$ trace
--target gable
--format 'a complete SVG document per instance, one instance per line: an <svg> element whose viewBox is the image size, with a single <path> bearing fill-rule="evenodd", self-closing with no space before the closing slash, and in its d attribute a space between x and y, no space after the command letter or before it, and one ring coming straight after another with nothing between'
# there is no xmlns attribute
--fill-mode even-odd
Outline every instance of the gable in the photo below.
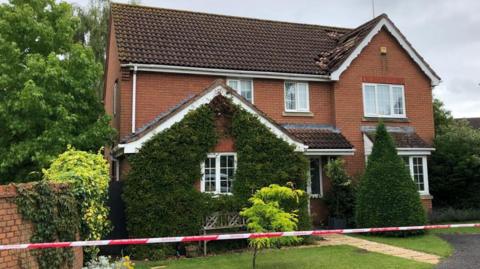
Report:
<svg viewBox="0 0 480 269"><path fill-rule="evenodd" d="M246 111L257 117L259 121L267 127L274 135L295 147L296 151L305 151L308 147L289 134L285 129L273 121L233 90L220 81L217 81L200 94L187 100L171 111L163 115L141 130L129 137L123 140L122 143L118 144L118 148L123 150L124 154L137 153L144 143L157 134L169 128L176 123L180 122L187 114L203 105L208 104L216 97L221 95L231 100L232 103L239 106Z"/></svg>
<svg viewBox="0 0 480 269"><path fill-rule="evenodd" d="M361 40L341 63L331 74L330 78L333 80L339 80L342 73L346 71L352 63L363 51L382 30L387 30L400 46L411 59L430 80L433 87L440 83L440 79L427 63L424 60L415 50L398 29L385 15L376 24Z"/></svg>

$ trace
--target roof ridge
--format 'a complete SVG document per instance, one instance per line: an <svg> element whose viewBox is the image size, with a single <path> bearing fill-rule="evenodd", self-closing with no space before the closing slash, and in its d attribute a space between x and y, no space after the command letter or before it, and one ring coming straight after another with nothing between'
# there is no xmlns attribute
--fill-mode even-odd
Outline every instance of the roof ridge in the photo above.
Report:
<svg viewBox="0 0 480 269"><path fill-rule="evenodd" d="M196 14L200 14L214 16L218 16L222 17L242 19L256 21L261 21L265 22L278 23L296 25L313 26L331 29L332 30L340 30L345 31L345 34L351 31L356 29L358 27L352 28L343 27L335 26L318 24L308 23L302 23L287 21L283 21L268 19L257 18L223 14L216 13L212 13L200 11L196 11L180 9L170 8L159 7L143 5L135 5L124 3L115 2L111 2L111 5L126 6L138 8L152 9L157 10L165 10L179 12Z"/></svg>

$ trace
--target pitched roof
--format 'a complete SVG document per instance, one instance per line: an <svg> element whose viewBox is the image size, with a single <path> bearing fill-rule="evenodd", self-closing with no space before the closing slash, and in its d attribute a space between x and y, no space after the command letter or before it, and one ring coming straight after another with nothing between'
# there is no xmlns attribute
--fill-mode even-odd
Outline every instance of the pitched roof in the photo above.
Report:
<svg viewBox="0 0 480 269"><path fill-rule="evenodd" d="M349 141L339 132L328 128L287 128L288 131L309 147L309 149L352 149L353 147Z"/></svg>
<svg viewBox="0 0 480 269"><path fill-rule="evenodd" d="M480 118L460 118L456 120L465 120L469 123L471 127L478 129L480 129Z"/></svg>
<svg viewBox="0 0 480 269"><path fill-rule="evenodd" d="M218 79L200 93L189 97L167 111L162 113L153 120L136 130L136 132L123 138L118 146L125 149L124 153L134 153L141 147L144 142L148 140L154 135L170 127L175 123L179 121L190 111L197 108L201 105L209 103L216 97L220 95L231 97L232 103L239 105L248 112L257 115L259 120L278 137L293 145L298 149L304 150L307 146L290 133L283 127L270 118L263 112L257 108L234 90L225 84L224 80Z"/></svg>
<svg viewBox="0 0 480 269"><path fill-rule="evenodd" d="M432 148L432 145L431 145L423 140L417 133L413 132L389 132L389 133L392 137L394 141L396 148ZM373 142L375 141L375 132L365 132L365 133L369 139Z"/></svg>
<svg viewBox="0 0 480 269"><path fill-rule="evenodd" d="M226 69L311 74L325 74L326 70L320 69L315 60L321 52L332 51L337 45L338 39L352 29L316 25L282 22L194 12L112 3L111 8L117 42L120 61L126 63L139 63Z"/></svg>

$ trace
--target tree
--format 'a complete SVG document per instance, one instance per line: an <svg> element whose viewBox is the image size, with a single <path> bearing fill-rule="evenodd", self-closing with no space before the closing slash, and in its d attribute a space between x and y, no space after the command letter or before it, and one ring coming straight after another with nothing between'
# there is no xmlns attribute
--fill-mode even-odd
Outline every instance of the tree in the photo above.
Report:
<svg viewBox="0 0 480 269"><path fill-rule="evenodd" d="M106 58L106 51L108 35L108 25L110 9L110 0L90 0L88 6L84 8L82 7L75 7L75 11L80 21L75 34L75 40L92 49L96 62L101 65L101 67L103 72ZM103 76L98 76L96 83L97 94L100 99L103 97Z"/></svg>
<svg viewBox="0 0 480 269"><path fill-rule="evenodd" d="M432 154L431 162L429 166L429 185L431 193L435 197L434 202L434 206L445 207L452 207L461 209L470 208L480 208L480 131L473 128L467 123L462 121L457 121L443 128L443 131L436 136L434 144L436 149Z"/></svg>
<svg viewBox="0 0 480 269"><path fill-rule="evenodd" d="M248 208L243 209L240 214L247 219L247 227L250 231L256 233L294 231L297 227L298 219L297 210L290 211L286 211L286 204L293 202L299 204L300 200L304 195L304 192L300 190L294 190L289 187L280 186L276 184L272 184L257 191L249 200L252 205ZM279 237L277 238L262 238L250 239L250 244L253 249L253 254L252 265L254 269L256 268L256 260L258 249L267 248L278 245L292 244L301 240L296 237Z"/></svg>
<svg viewBox="0 0 480 269"><path fill-rule="evenodd" d="M454 123L454 119L450 111L447 110L444 106L443 102L438 99L434 99L433 105L434 117L435 130L436 134L440 134L444 132L442 131L449 126Z"/></svg>
<svg viewBox="0 0 480 269"><path fill-rule="evenodd" d="M101 73L101 67L95 60L91 49L74 42L74 36L78 23L78 18L73 16L72 7L64 2L57 3L53 0L20 1L12 0L8 3L0 5L0 126L0 138L0 182L23 181L37 180L41 178L41 169L47 167L50 162L70 144L79 149L96 151L103 145L107 144L113 138L114 132L95 93L95 85Z"/></svg>
<svg viewBox="0 0 480 269"><path fill-rule="evenodd" d="M365 173L360 181L357 198L356 215L356 222L359 227L378 227L399 226L422 225L426 223L426 215L419 196L418 191L403 161L397 154L392 138L388 133L384 124L380 123L377 128L372 153L369 157Z"/></svg>
<svg viewBox="0 0 480 269"><path fill-rule="evenodd" d="M100 240L110 231L111 227L108 217L109 209L106 204L108 197L109 169L108 164L101 153L94 154L83 151L79 151L69 147L66 151L58 156L52 163L49 169L43 171L45 178L50 181L62 183L69 183L72 187L72 191L80 205L81 217L82 218L80 234L81 238L85 240ZM88 261L97 255L99 250L97 247L90 247L84 249Z"/></svg>
<svg viewBox="0 0 480 269"><path fill-rule="evenodd" d="M344 160L340 159L336 159L328 162L326 166L326 174L329 178L331 182L331 188L325 196L325 201L328 207L330 216L341 219L343 219L348 222L352 222L354 217L355 199L355 189L352 183L352 179L347 173L344 166Z"/></svg>

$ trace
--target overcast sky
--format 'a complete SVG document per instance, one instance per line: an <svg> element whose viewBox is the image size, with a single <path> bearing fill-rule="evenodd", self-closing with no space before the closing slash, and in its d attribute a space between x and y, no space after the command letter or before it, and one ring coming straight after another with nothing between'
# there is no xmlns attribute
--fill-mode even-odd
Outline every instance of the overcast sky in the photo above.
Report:
<svg viewBox="0 0 480 269"><path fill-rule="evenodd" d="M375 0L375 14L386 13L403 33L416 49L442 78L442 83L434 89L434 95L442 100L455 117L480 117L480 0L404 0L400 1L386 0ZM372 0L341 0L335 1L311 0L163 0L140 0L142 5L181 9L231 15L316 24L349 27L355 27L372 18ZM67 0L85 6L89 0Z"/></svg>

